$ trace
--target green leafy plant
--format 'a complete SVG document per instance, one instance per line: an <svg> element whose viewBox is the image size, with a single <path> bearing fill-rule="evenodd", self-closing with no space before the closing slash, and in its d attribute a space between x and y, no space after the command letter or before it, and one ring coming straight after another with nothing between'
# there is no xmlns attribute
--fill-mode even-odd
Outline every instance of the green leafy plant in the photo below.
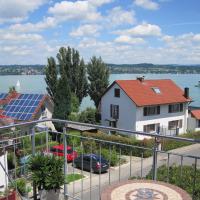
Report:
<svg viewBox="0 0 200 200"><path fill-rule="evenodd" d="M30 171L32 172L31 178L35 183L38 187L40 189L51 190L55 190L55 191L61 187L64 183L65 177L64 179L63 168L64 161L62 158L54 156L44 156L40 154L37 154L37 155L31 158L29 163L30 167Z"/></svg>
<svg viewBox="0 0 200 200"><path fill-rule="evenodd" d="M17 188L18 192L23 196L31 191L31 187L29 186L27 186L26 181L24 178L20 178L20 179L15 180L9 187L14 189Z"/></svg>

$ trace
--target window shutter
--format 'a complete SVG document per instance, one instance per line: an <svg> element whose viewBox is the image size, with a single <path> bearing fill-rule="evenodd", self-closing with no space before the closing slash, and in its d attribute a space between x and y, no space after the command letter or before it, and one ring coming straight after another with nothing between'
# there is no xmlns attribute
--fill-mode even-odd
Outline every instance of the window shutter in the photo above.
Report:
<svg viewBox="0 0 200 200"><path fill-rule="evenodd" d="M181 103L180 106L180 112L184 111L183 110L183 103Z"/></svg>
<svg viewBox="0 0 200 200"><path fill-rule="evenodd" d="M144 107L143 110L143 115L146 116L147 116L147 107Z"/></svg>
<svg viewBox="0 0 200 200"><path fill-rule="evenodd" d="M113 117L112 112L113 114L113 106L114 105L110 104L110 117Z"/></svg>
<svg viewBox="0 0 200 200"><path fill-rule="evenodd" d="M169 106L168 109L169 107L168 112L171 113L172 112L172 108L171 110L172 106L170 104Z"/></svg>
<svg viewBox="0 0 200 200"><path fill-rule="evenodd" d="M117 105L117 119L119 119L119 105Z"/></svg>
<svg viewBox="0 0 200 200"><path fill-rule="evenodd" d="M160 106L157 106L157 114L160 114Z"/></svg>

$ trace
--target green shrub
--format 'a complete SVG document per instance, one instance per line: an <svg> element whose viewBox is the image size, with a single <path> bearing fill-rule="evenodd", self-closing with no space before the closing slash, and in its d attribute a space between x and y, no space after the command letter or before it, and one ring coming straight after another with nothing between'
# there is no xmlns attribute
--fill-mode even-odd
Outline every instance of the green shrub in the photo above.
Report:
<svg viewBox="0 0 200 200"><path fill-rule="evenodd" d="M38 154L36 155L30 159L29 166L31 173L32 171L31 177L32 181L34 181L39 188L42 189L48 190L55 189L53 190L59 189L64 184L65 180L63 169L64 162L63 158L62 158L55 156L43 156L42 154Z"/></svg>
<svg viewBox="0 0 200 200"><path fill-rule="evenodd" d="M176 140L163 139L161 143L162 145L162 150L166 151L182 147L187 146L193 144L189 142L174 141ZM190 138L198 140L200 139L200 132L190 132L192 133L188 133L180 135L180 137L186 138Z"/></svg>
<svg viewBox="0 0 200 200"><path fill-rule="evenodd" d="M117 166L115 165L119 164L119 158L117 153L115 149L112 149L111 151L111 155L110 152L108 149L102 149L101 154L107 161L110 161L110 165L113 166Z"/></svg>
<svg viewBox="0 0 200 200"><path fill-rule="evenodd" d="M105 133L98 131L97 133L85 132L82 133L82 136L86 137L95 138L100 140L104 140L106 142L100 141L101 142L95 141L96 145L101 144L103 148L109 149L109 145L110 146L116 149L121 149L121 153L125 155L130 155L130 152L132 152L132 155L135 156L141 157L142 154L142 152L144 157L148 157L152 155L152 151L150 150L146 150L138 148L136 147L145 147L152 148L153 146L153 140L147 140L139 141L132 137L125 137L117 135L109 135ZM131 146L117 145L108 143L107 141L124 144L129 145Z"/></svg>
<svg viewBox="0 0 200 200"><path fill-rule="evenodd" d="M17 188L18 192L23 196L31 191L31 188L26 185L26 179L22 178L20 178L16 180L8 187L15 188Z"/></svg>
<svg viewBox="0 0 200 200"><path fill-rule="evenodd" d="M180 187L188 192L192 196L193 191L194 173L194 166L183 166L182 169L182 179L181 176L181 168L182 167L173 165L174 166L170 166L169 171L169 183L170 183L179 187ZM157 180L162 181L167 181L168 171L166 166L164 165L157 169ZM199 200L200 198L200 169L197 169L196 174L196 186L194 192L194 200ZM148 179L152 179L152 170L147 176L146 178Z"/></svg>

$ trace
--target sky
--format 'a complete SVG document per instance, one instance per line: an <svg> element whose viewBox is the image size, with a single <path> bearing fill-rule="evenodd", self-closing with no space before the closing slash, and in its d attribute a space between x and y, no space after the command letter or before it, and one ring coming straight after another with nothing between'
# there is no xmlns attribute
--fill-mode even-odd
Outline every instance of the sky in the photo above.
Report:
<svg viewBox="0 0 200 200"><path fill-rule="evenodd" d="M65 47L69 46L78 50L87 63L92 56L102 57L103 61L107 63L124 64L149 63L158 64L200 64L200 0L0 0L0 65L7 64L47 64L47 58L51 56L55 57L60 47Z"/></svg>

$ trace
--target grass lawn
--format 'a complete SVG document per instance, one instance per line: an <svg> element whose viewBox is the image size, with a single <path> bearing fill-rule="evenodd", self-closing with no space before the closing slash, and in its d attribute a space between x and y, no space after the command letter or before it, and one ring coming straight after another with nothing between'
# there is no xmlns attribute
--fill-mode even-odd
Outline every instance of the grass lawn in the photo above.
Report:
<svg viewBox="0 0 200 200"><path fill-rule="evenodd" d="M65 179L67 184L69 184L71 182L84 178L84 175L78 174L68 174Z"/></svg>

